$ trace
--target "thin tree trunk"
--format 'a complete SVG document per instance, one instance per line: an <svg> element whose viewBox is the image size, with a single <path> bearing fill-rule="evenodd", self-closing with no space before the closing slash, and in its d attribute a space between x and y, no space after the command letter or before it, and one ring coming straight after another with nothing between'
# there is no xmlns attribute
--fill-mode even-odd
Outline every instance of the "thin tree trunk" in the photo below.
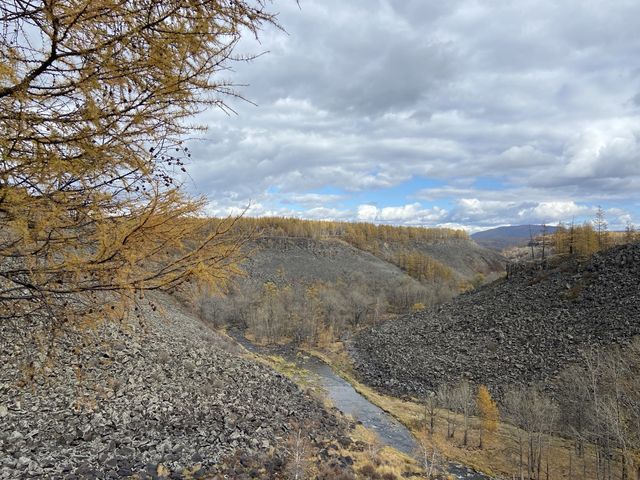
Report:
<svg viewBox="0 0 640 480"><path fill-rule="evenodd" d="M573 464L572 465L573 452L571 449L569 452L569 478L573 478L573 474L572 470Z"/></svg>
<svg viewBox="0 0 640 480"><path fill-rule="evenodd" d="M529 438L528 466L528 473L529 479L533 478L533 476L535 472L535 456L533 442L533 438L531 435Z"/></svg>
<svg viewBox="0 0 640 480"><path fill-rule="evenodd" d="M546 461L546 480L549 480L549 452L547 452Z"/></svg>
<svg viewBox="0 0 640 480"><path fill-rule="evenodd" d="M523 448L522 439L523 438L519 437L519 469L520 479L523 480Z"/></svg>
<svg viewBox="0 0 640 480"><path fill-rule="evenodd" d="M537 464L537 479L540 480L541 478L541 470L542 450L542 439L540 435L538 438Z"/></svg>

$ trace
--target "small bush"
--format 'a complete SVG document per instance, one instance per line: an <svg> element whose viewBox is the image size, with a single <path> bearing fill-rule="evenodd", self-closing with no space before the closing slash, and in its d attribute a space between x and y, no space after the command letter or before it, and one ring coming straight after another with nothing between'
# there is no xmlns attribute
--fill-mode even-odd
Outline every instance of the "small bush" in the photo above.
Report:
<svg viewBox="0 0 640 480"><path fill-rule="evenodd" d="M317 476L317 480L356 480L355 475L349 469L333 464L324 464L320 469Z"/></svg>
<svg viewBox="0 0 640 480"><path fill-rule="evenodd" d="M371 464L366 464L360 468L358 472L364 479L371 480L381 480L380 474L377 471L375 466Z"/></svg>

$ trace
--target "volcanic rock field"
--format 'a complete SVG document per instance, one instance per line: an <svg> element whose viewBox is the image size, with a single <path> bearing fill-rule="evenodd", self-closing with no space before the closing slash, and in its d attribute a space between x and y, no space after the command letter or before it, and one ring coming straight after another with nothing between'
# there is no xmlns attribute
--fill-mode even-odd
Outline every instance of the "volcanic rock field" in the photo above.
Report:
<svg viewBox="0 0 640 480"><path fill-rule="evenodd" d="M635 335L640 335L640 244L612 248L585 261L573 259L548 264L526 265L513 271L508 279L499 280L478 290L455 298L452 302L367 329L355 337L351 350L358 375L367 383L384 391L398 395L423 396L444 383L456 383L461 377L477 384L485 384L498 394L510 385L541 384L544 389L554 390L553 381L565 366L578 359L582 351L614 344L625 345Z"/></svg>
<svg viewBox="0 0 640 480"><path fill-rule="evenodd" d="M155 296L156 311L146 308L143 323L131 322L119 327L104 327L83 336L84 348L78 349L77 337L60 338L55 357L49 366L25 383L25 373L33 357L26 353L31 350L14 325L0 325L0 422L0 479L11 480L26 478L75 479L104 479L127 478L134 474L140 479L158 478L159 473L174 478L183 478L184 469L189 468L196 478L227 474L229 478L251 478L233 469L283 446L293 425L304 425L316 447L341 438L345 425L285 377L264 366L240 357L224 340L182 309L170 296Z"/></svg>

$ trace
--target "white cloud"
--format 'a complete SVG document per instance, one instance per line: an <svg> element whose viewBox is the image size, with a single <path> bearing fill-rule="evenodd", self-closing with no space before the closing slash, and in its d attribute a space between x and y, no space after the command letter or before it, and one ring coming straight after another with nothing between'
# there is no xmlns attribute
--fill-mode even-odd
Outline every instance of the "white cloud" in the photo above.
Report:
<svg viewBox="0 0 640 480"><path fill-rule="evenodd" d="M358 220L380 223L386 223L404 225L434 225L443 220L447 217L448 212L444 209L437 207L426 209L419 203L414 203L401 206L379 208L374 205L364 204L358 206L357 213Z"/></svg>
<svg viewBox="0 0 640 480"><path fill-rule="evenodd" d="M535 207L519 212L520 216L525 219L530 218L541 222L554 223L574 217L580 217L586 215L590 215L594 213L594 207L581 206L572 201L559 201L555 202L543 202L536 205Z"/></svg>
<svg viewBox="0 0 640 480"><path fill-rule="evenodd" d="M378 208L373 205L360 205L357 209L357 216L358 220L370 222L375 222L377 218L378 214Z"/></svg>
<svg viewBox="0 0 640 480"><path fill-rule="evenodd" d="M228 116L209 110L200 117L211 128L202 142L190 142L194 160L188 183L193 192L207 194L214 204L259 202L256 214L279 212L312 216L331 215L390 223L448 222L469 225L522 222L588 213L597 203L610 202L636 218L640 209L635 203L640 186L640 70L636 68L640 37L636 34L640 2L557 2L553 0L484 3L467 0L436 2L382 0L373 7L370 1L309 0L301 3L282 2L280 20L289 34L267 29L260 45L243 38L242 47L247 52L270 50L269 54L229 72L229 80L251 85L240 92L260 106L231 101L239 116ZM441 180L442 187L407 191L405 197L382 200L381 191L399 187L417 177ZM495 189L474 187L476 178L495 179ZM347 192L336 197L316 193L329 188ZM361 208L344 207L352 195Z"/></svg>
<svg viewBox="0 0 640 480"><path fill-rule="evenodd" d="M593 176L623 178L632 175L636 176L640 174L640 119L618 119L605 124L599 123L588 127L583 131L567 145L565 153L568 161L564 172L566 176L576 178L595 177Z"/></svg>
<svg viewBox="0 0 640 480"><path fill-rule="evenodd" d="M471 225L516 225L530 223L543 223L554 224L560 221L569 221L575 217L583 217L587 215L592 215L595 211L595 207L591 206L579 205L572 201L535 202L481 200L474 198L466 198L458 201L457 206L452 215L452 220Z"/></svg>
<svg viewBox="0 0 640 480"><path fill-rule="evenodd" d="M345 198L345 195L329 194L308 193L298 194L287 194L283 199L283 203L301 204L301 205L309 207L319 207L339 201Z"/></svg>

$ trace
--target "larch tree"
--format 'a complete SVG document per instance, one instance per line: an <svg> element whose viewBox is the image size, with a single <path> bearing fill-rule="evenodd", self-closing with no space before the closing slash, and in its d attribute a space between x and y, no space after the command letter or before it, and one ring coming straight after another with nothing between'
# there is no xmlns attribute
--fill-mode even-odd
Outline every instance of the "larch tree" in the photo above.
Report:
<svg viewBox="0 0 640 480"><path fill-rule="evenodd" d="M440 407L439 398L434 391L430 391L424 400L423 423L430 436L433 435L435 431L435 423L437 415L438 408Z"/></svg>
<svg viewBox="0 0 640 480"><path fill-rule="evenodd" d="M544 261L546 257L546 253L548 242L548 227L546 223L542 223L541 234L541 259Z"/></svg>
<svg viewBox="0 0 640 480"><path fill-rule="evenodd" d="M262 26L276 23L265 0L139 0L35 0L0 2L0 272L0 322L42 319L50 326L73 325L104 318L106 314L122 315L128 302L148 290L170 290L198 280L214 285L229 276L242 241L229 234L234 220L213 222L200 217L204 199L192 199L182 193L177 178L190 154L180 141L195 128L187 123L192 116L206 108L226 108L225 97L238 95L232 86L218 77L237 58L233 52L242 34L257 34Z"/></svg>
<svg viewBox="0 0 640 480"><path fill-rule="evenodd" d="M476 400L476 407L480 417L481 422L480 429L479 448L483 448L484 433L491 434L495 433L498 427L499 417L499 411L496 403L491 396L487 387L483 385L479 385Z"/></svg>
<svg viewBox="0 0 640 480"><path fill-rule="evenodd" d="M594 228L596 232L598 244L598 249L602 250L606 248L608 243L608 224L606 220L605 212L601 206L599 206L594 217L593 222Z"/></svg>

